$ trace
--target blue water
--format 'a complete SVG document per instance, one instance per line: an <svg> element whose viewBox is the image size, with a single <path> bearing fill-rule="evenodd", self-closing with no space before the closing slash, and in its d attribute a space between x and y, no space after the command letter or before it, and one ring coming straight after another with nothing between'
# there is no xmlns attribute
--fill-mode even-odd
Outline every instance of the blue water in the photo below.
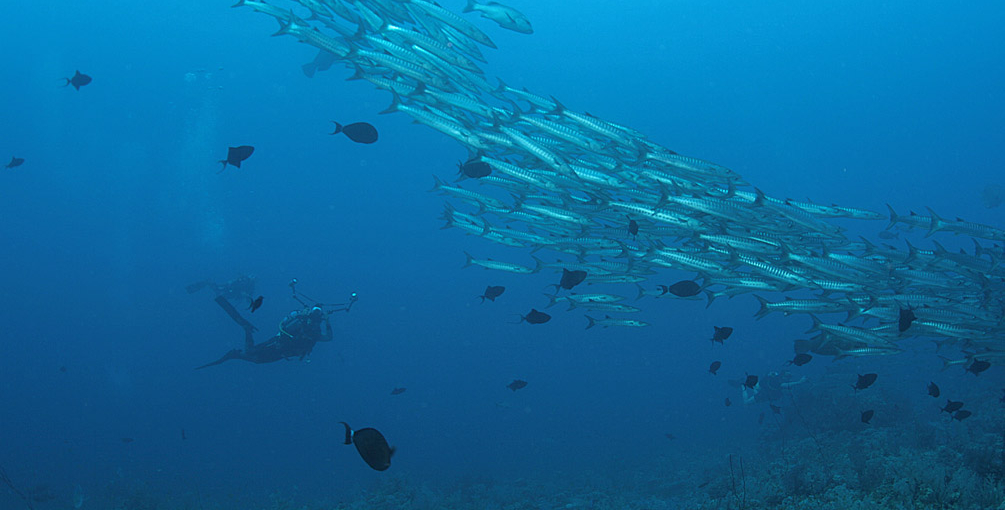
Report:
<svg viewBox="0 0 1005 510"><path fill-rule="evenodd" d="M645 301L641 318L655 325L641 330L589 329L581 313L558 311L548 325L507 324L547 300L540 294L559 277L547 272L526 277L462 267L465 253L531 265L530 255L439 227L443 198L428 192L434 176L452 177L466 151L455 142L400 115L377 115L391 99L337 66L308 80L299 69L316 51L289 38L271 38L273 19L223 2L54 2L3 3L0 158L24 157L24 166L0 172L0 322L5 326L0 347L0 464L21 484L47 483L67 502L74 485L95 496L118 479L139 480L160 492L252 501L282 490L324 499L346 497L390 475L434 485L469 477L554 477L620 468L642 469L659 459L677 464L756 447L760 408L745 408L726 379L780 368L808 323L805 317L753 319L757 304L749 295L715 302ZM979 201L985 184L1004 184L1005 5L990 1L957 6L931 1L851 2L829 5L764 2L718 5L701 2L509 2L534 22L533 36L511 33L478 19L501 49L486 50L488 74L634 129L680 153L724 164L770 195L886 211L886 205L1004 227L1000 209L988 209ZM264 339L296 305L286 284L297 277L302 291L324 301L343 301L352 290L361 295L351 313L335 315L336 342L317 346L309 361L255 365L236 361L196 372L192 369L242 345L242 333L204 293L188 295L184 285L203 279L226 280L240 274L255 274L265 305L251 317ZM900 357L831 362L822 357L802 370L809 378L880 371L880 389L917 402L908 421L937 420L923 386L937 376L943 391L976 398L1001 388L1005 374L998 366L976 379L960 370L942 373L932 346L919 341ZM371 472L342 441L340 421L379 428L398 449L391 472ZM331 122L371 121L380 131L380 142L369 146L330 136ZM228 146L255 145L243 168L216 173ZM95 79L79 91L59 86L77 69ZM715 324L737 329L724 347L707 341ZM475 300L488 284L508 287L495 304ZM886 222L872 222L853 232L874 237ZM713 358L725 363L716 378L705 372ZM504 387L516 377L530 383L518 393ZM970 240L949 236L946 247L970 247ZM975 412L1001 413L989 397ZM20 504L14 496L0 492L4 509ZM442 0L444 6L460 12L461 0Z"/></svg>

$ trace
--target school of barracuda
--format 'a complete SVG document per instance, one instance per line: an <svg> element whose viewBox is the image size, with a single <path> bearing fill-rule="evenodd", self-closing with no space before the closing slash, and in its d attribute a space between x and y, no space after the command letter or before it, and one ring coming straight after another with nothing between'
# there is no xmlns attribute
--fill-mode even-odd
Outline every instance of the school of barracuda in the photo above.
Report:
<svg viewBox="0 0 1005 510"><path fill-rule="evenodd" d="M468 264L517 273L567 269L587 271L586 283L638 285L639 297L664 294L641 285L664 269L697 273L707 300L753 292L762 305L758 317L774 312L811 315L815 337L804 344L813 353L838 357L888 355L903 351L897 344L910 337L924 337L960 348L964 358L944 361L947 367L981 361L1005 365L1003 316L1005 267L1001 267L1005 230L936 215L880 213L840 206L777 199L766 195L726 167L678 154L631 128L568 109L556 99L509 87L501 80L489 80L477 64L485 60L478 46L496 48L490 37L466 19L428 0L301 0L287 8L252 0L237 3L276 18L281 26L276 35L292 35L352 69L351 79L365 80L394 95L387 112L401 112L463 144L475 160L489 165L491 175L448 185L437 178L434 189L466 205L466 213L447 203L444 216L448 226L505 246L561 252L565 261L546 264L536 257L534 267L468 256ZM906 249L847 238L833 220L888 220L890 227L971 236L973 251L950 251L934 240L929 251L908 244ZM640 311L611 294L574 294L556 299L600 313ZM645 326L645 322L607 317L596 322L605 326ZM847 313L846 324L824 324L815 314ZM898 325L906 310L914 313L905 332ZM630 219L640 226L635 237L627 231ZM771 302L760 295L769 293L784 296ZM311 12L300 17L291 7Z"/></svg>

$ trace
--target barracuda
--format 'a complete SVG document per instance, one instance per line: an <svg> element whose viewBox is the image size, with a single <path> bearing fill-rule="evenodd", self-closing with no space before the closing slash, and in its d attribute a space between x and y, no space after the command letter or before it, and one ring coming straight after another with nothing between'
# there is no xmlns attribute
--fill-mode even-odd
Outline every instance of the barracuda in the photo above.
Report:
<svg viewBox="0 0 1005 510"><path fill-rule="evenodd" d="M519 265L492 260L493 259L476 259L468 253L464 252L467 258L464 268L473 265L477 265L487 269L497 270L514 273L523 274L533 274L538 272L541 267L541 262L535 258L537 265L534 269Z"/></svg>
<svg viewBox="0 0 1005 510"><path fill-rule="evenodd" d="M606 316L602 319L597 319L589 316L585 316L589 322L585 329L589 329L595 326L600 326L605 328L610 327L645 327L651 325L648 323L643 321L617 318L613 318Z"/></svg>
<svg viewBox="0 0 1005 510"><path fill-rule="evenodd" d="M402 41L420 47L444 60L464 69L470 72L482 74L484 72L473 61L462 54L458 52L454 51L428 35L417 31L407 29L393 25L385 25L380 32L385 32Z"/></svg>
<svg viewBox="0 0 1005 510"><path fill-rule="evenodd" d="M868 330L842 325L836 325L826 324L820 321L815 315L811 315L813 322L813 326L806 332L819 331L842 338L846 338L865 345L874 346L889 347L893 345L892 341Z"/></svg>
<svg viewBox="0 0 1005 510"><path fill-rule="evenodd" d="M559 188L548 179L548 175L540 172L532 172L506 162L500 161L487 156L482 156L479 160L489 165L493 170L498 171L527 183L535 187L544 189L557 191Z"/></svg>
<svg viewBox="0 0 1005 510"><path fill-rule="evenodd" d="M452 12L445 9L434 3L421 0L408 0L409 4L420 8L428 14L443 23L453 28L464 35L477 42L491 48L497 47L487 35L471 23Z"/></svg>
<svg viewBox="0 0 1005 510"><path fill-rule="evenodd" d="M429 191L443 192L477 205L482 205L488 208L509 208L504 202L489 196L483 194L458 187L450 186L442 182L438 177L434 176L434 187Z"/></svg>
<svg viewBox="0 0 1005 510"><path fill-rule="evenodd" d="M589 302L580 302L570 301L570 308L584 308L590 310L615 313L633 313L642 312L639 308L629 305L617 303Z"/></svg>
<svg viewBox="0 0 1005 510"><path fill-rule="evenodd" d="M803 300L786 298L783 302L771 302L760 296L754 295L760 305L760 309L754 315L756 319L760 319L772 312L780 312L787 316L795 313L806 314L829 313L842 313L847 311L854 305L851 303L845 303L814 300Z"/></svg>

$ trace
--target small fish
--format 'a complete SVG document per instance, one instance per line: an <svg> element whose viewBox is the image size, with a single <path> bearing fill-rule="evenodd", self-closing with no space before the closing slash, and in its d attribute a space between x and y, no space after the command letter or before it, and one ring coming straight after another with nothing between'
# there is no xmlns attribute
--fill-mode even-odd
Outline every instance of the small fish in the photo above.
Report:
<svg viewBox="0 0 1005 510"><path fill-rule="evenodd" d="M250 312L253 313L262 305L264 297L260 295L256 298L250 303L249 308Z"/></svg>
<svg viewBox="0 0 1005 510"><path fill-rule="evenodd" d="M226 159L218 161L224 165L220 172L224 170L228 164L240 168L242 162L250 157L255 150L253 146L243 145L245 146L229 147Z"/></svg>
<svg viewBox="0 0 1005 510"><path fill-rule="evenodd" d="M302 71L308 78L312 78L317 71L325 71L329 69L337 59L336 55L326 50L320 50L312 62L302 65Z"/></svg>
<svg viewBox="0 0 1005 510"><path fill-rule="evenodd" d="M899 312L898 329L900 333L907 331L916 318L916 317L913 311L914 310L901 308Z"/></svg>
<svg viewBox="0 0 1005 510"><path fill-rule="evenodd" d="M999 400L1000 403L1005 403L1005 390L1003 390L1003 395Z"/></svg>
<svg viewBox="0 0 1005 510"><path fill-rule="evenodd" d="M582 282L587 278L588 274L586 271L580 270L569 271L568 269L563 268L563 274L559 284L555 285L556 289L559 288L570 290Z"/></svg>
<svg viewBox="0 0 1005 510"><path fill-rule="evenodd" d="M121 437L120 440L122 443L127 444L134 442L134 438L128 437Z"/></svg>
<svg viewBox="0 0 1005 510"><path fill-rule="evenodd" d="M748 375L742 385L748 388L753 389L758 383L759 378L755 375Z"/></svg>
<svg viewBox="0 0 1005 510"><path fill-rule="evenodd" d="M665 433L664 435L667 439L671 440L675 440L676 438L674 434L670 433Z"/></svg>
<svg viewBox="0 0 1005 510"><path fill-rule="evenodd" d="M628 232L633 236L637 236L639 232L639 225L637 221L629 218L628 228Z"/></svg>
<svg viewBox="0 0 1005 510"><path fill-rule="evenodd" d="M856 384L853 387L855 391L865 389L869 387L874 383L879 374L873 373L863 375L859 374Z"/></svg>
<svg viewBox="0 0 1005 510"><path fill-rule="evenodd" d="M462 12L471 12L476 11L480 12L482 17L494 21L502 28L525 34L533 34L533 29L531 23L525 15L511 7L491 1L486 4L480 4L475 0L467 0L467 4Z"/></svg>
<svg viewBox="0 0 1005 510"><path fill-rule="evenodd" d="M387 470L390 466L391 458L395 452L395 448L389 446L383 435L375 429L371 428L366 428L354 431L351 428L346 422L338 422L344 425L345 429L345 440L344 444L354 444L358 452L365 462L373 469L379 471Z"/></svg>
<svg viewBox="0 0 1005 510"><path fill-rule="evenodd" d="M988 369L992 365L988 362L983 360L974 360L970 366L966 368L966 372L973 373L976 377L980 373Z"/></svg>
<svg viewBox="0 0 1005 510"><path fill-rule="evenodd" d="M762 412L759 414L758 421L758 425L762 425L765 418L765 414L766 413Z"/></svg>
<svg viewBox="0 0 1005 510"><path fill-rule="evenodd" d="M5 168L9 169L17 167L23 164L25 160L23 159L25 158L12 157L11 161L5 166Z"/></svg>
<svg viewBox="0 0 1005 510"><path fill-rule="evenodd" d="M62 373L67 373L68 370L66 366L64 365L59 367L59 371Z"/></svg>
<svg viewBox="0 0 1005 510"><path fill-rule="evenodd" d="M538 311L536 309L532 309L527 315L521 317L521 322L525 321L533 325L546 323L551 320L551 316L546 313Z"/></svg>
<svg viewBox="0 0 1005 510"><path fill-rule="evenodd" d="M868 424L872 418L874 414L874 410L866 410L861 413L861 419L862 423Z"/></svg>
<svg viewBox="0 0 1005 510"><path fill-rule="evenodd" d="M773 413L779 415L781 414L781 408L778 406L769 403L769 406Z"/></svg>
<svg viewBox="0 0 1005 510"><path fill-rule="evenodd" d="M524 380L516 379L506 386L506 387L510 389L514 392L527 386L528 383Z"/></svg>
<svg viewBox="0 0 1005 510"><path fill-rule="evenodd" d="M802 366L806 364L812 360L812 355L805 353L800 353L795 355L793 359L786 363L789 364L798 366Z"/></svg>
<svg viewBox="0 0 1005 510"><path fill-rule="evenodd" d="M731 335L733 331L733 327L720 327L714 326L714 333L711 339L712 342L718 342L721 344Z"/></svg>
<svg viewBox="0 0 1005 510"><path fill-rule="evenodd" d="M717 375L717 371L718 371L722 364L721 361L715 361L710 364L709 371L712 375Z"/></svg>
<svg viewBox="0 0 1005 510"><path fill-rule="evenodd" d="M360 122L349 124L344 126L336 121L332 121L336 126L334 131L329 135L334 135L339 133L343 133L351 140L357 143L366 144L370 144L375 143L378 139L378 133L375 127L368 123Z"/></svg>
<svg viewBox="0 0 1005 510"><path fill-rule="evenodd" d="M489 176L492 172L491 166L479 159L476 159L465 162L458 162L459 174L469 178L473 178L477 179Z"/></svg>
<svg viewBox="0 0 1005 510"><path fill-rule="evenodd" d="M77 69L74 76L70 78L63 78L66 82L64 86L72 85L75 89L79 91L80 87L88 85L93 79L89 76L81 73Z"/></svg>
<svg viewBox="0 0 1005 510"><path fill-rule="evenodd" d="M891 232L887 230L883 230L878 233L878 236L882 239L887 240L891 240L899 238L899 233Z"/></svg>
<svg viewBox="0 0 1005 510"><path fill-rule="evenodd" d="M961 421L971 416L972 414L970 411L966 410L959 410L954 414L952 418L958 421Z"/></svg>
<svg viewBox="0 0 1005 510"><path fill-rule="evenodd" d="M724 403L726 407L732 406L731 405L731 401L727 396Z"/></svg>
<svg viewBox="0 0 1005 510"><path fill-rule="evenodd" d="M396 387L389 393L392 395L399 395L405 392L407 388L401 387Z"/></svg>
<svg viewBox="0 0 1005 510"><path fill-rule="evenodd" d="M186 430L183 428L181 430L181 439L183 440L187 440Z"/></svg>
<svg viewBox="0 0 1005 510"><path fill-rule="evenodd" d="M928 386L928 394L931 396L936 398L940 396L940 392L939 388L934 382L930 382Z"/></svg>
<svg viewBox="0 0 1005 510"><path fill-rule="evenodd" d="M941 408L941 412L946 412L951 414L959 410L964 406L964 402L960 401L960 402L955 401L947 400L947 405L943 408Z"/></svg>
<svg viewBox="0 0 1005 510"><path fill-rule="evenodd" d="M669 286L661 285L657 287L665 294L669 293L679 297L691 297L697 295L701 290L701 286L695 282L690 280L683 280Z"/></svg>
<svg viewBox="0 0 1005 510"><path fill-rule="evenodd" d="M483 302L487 299L494 302L495 299L500 296L505 292L505 286L487 286L485 292L479 297Z"/></svg>

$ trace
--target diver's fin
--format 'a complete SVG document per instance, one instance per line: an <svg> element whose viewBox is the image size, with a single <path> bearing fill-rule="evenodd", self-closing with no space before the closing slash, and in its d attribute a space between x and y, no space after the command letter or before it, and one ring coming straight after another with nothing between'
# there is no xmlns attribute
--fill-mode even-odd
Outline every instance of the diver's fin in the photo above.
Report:
<svg viewBox="0 0 1005 510"><path fill-rule="evenodd" d="M220 307L239 325L246 331L258 331L252 324L242 317L238 311L222 296L217 296L215 300Z"/></svg>
<svg viewBox="0 0 1005 510"><path fill-rule="evenodd" d="M242 351L238 349L233 349L217 360L212 362L195 368L197 370L204 368L221 364L229 360L234 359L242 359Z"/></svg>

